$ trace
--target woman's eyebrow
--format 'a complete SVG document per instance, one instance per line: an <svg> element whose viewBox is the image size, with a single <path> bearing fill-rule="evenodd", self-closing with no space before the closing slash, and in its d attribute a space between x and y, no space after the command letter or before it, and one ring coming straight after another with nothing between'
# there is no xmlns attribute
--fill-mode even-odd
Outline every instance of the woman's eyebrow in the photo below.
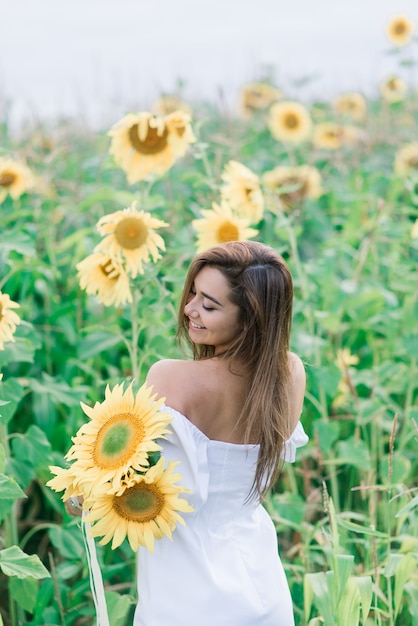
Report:
<svg viewBox="0 0 418 626"><path fill-rule="evenodd" d="M216 299L208 294L204 293L206 292L201 292L202 296L210 300L220 306L223 307L223 305Z"/></svg>

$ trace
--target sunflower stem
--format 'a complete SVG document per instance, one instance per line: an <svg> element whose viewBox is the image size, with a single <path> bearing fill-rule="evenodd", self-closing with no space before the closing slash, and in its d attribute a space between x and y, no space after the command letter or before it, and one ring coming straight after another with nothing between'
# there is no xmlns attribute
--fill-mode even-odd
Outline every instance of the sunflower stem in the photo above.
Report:
<svg viewBox="0 0 418 626"><path fill-rule="evenodd" d="M138 382L139 378L138 346L140 326L138 322L138 313L139 291L135 284L132 289L131 318L131 342L129 350L130 354L132 374L133 379Z"/></svg>

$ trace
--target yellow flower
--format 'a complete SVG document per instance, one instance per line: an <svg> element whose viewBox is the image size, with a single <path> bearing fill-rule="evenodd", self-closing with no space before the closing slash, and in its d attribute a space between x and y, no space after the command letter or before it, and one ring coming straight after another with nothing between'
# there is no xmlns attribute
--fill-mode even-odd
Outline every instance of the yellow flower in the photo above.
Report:
<svg viewBox="0 0 418 626"><path fill-rule="evenodd" d="M335 150L340 148L342 144L343 136L342 130L340 125L333 122L325 122L315 125L313 132L313 136L312 140L315 147L322 149Z"/></svg>
<svg viewBox="0 0 418 626"><path fill-rule="evenodd" d="M97 252L90 255L77 264L78 276L81 289L85 289L88 295L97 295L98 299L106 306L120 306L132 301L132 296L129 283L129 278L121 263L100 252Z"/></svg>
<svg viewBox="0 0 418 626"><path fill-rule="evenodd" d="M14 342L14 335L17 325L21 322L20 318L12 309L21 307L19 304L11 300L8 294L5 294L0 291L0 350L4 350L4 343L10 342Z"/></svg>
<svg viewBox="0 0 418 626"><path fill-rule="evenodd" d="M8 193L12 199L16 200L33 186L33 177L31 172L26 165L10 158L4 157L0 157L0 204L4 201Z"/></svg>
<svg viewBox="0 0 418 626"><path fill-rule="evenodd" d="M359 358L357 355L353 355L348 348L347 348L337 350L337 359L336 363L338 367L342 372L346 372L348 367L359 364Z"/></svg>
<svg viewBox="0 0 418 626"><path fill-rule="evenodd" d="M237 215L241 217L246 218L252 223L256 223L260 221L263 215L264 201L263 195L260 188L259 179L249 168L238 162L231 160L226 165L222 175L222 179L225 183L221 190L221 194L222 200L226 200Z"/></svg>
<svg viewBox="0 0 418 626"><path fill-rule="evenodd" d="M398 46L402 46L408 43L411 39L413 33L415 29L415 24L411 21L404 15L400 15L393 18L389 23L386 28L386 33L390 41L394 44Z"/></svg>
<svg viewBox="0 0 418 626"><path fill-rule="evenodd" d="M82 495L83 489L79 485L78 475L73 473L72 467L66 468L62 468L58 466L49 466L51 473L56 475L45 484L56 492L65 491L61 500L65 501L72 497Z"/></svg>
<svg viewBox="0 0 418 626"><path fill-rule="evenodd" d="M418 239L418 219L416 219L412 227L411 232L411 238L414 239Z"/></svg>
<svg viewBox="0 0 418 626"><path fill-rule="evenodd" d="M246 84L242 89L240 96L240 107L243 114L247 116L252 114L258 110L265 110L272 104L282 98L282 92L268 83L258 82Z"/></svg>
<svg viewBox="0 0 418 626"><path fill-rule="evenodd" d="M160 117L147 112L143 112L136 114L128 114L112 127L108 134L112 137L109 151L113 156L117 164L125 171L129 183L132 184L154 174L161 174L168 170L174 163L176 159L184 155L189 146L195 139L190 124L190 116L180 111L176 111L166 116Z"/></svg>
<svg viewBox="0 0 418 626"><path fill-rule="evenodd" d="M322 189L321 185L322 181L321 175L319 171L316 167L308 165L302 165L293 167L287 166L279 166L270 171L266 172L263 176L263 182L271 190L279 195L285 206L289 207L301 202L306 198L313 199L317 199L322 193Z"/></svg>
<svg viewBox="0 0 418 626"><path fill-rule="evenodd" d="M405 145L398 150L395 157L394 166L394 170L397 175L402 176L406 176L411 173L418 170L418 142L414 142Z"/></svg>
<svg viewBox="0 0 418 626"><path fill-rule="evenodd" d="M155 262L161 257L159 250L165 250L164 241L160 235L156 233L155 229L168 226L165 222L153 217L149 213L136 210L136 201L131 206L102 217L97 224L100 234L105 237L95 248L95 252L101 252L115 260L119 263L126 262L126 272L134 279L138 273L144 274L143 264L151 259Z"/></svg>
<svg viewBox="0 0 418 626"><path fill-rule="evenodd" d="M126 482L125 491L115 494L104 489L94 493L85 503L85 508L91 507L85 521L92 523L91 534L95 537L102 537L100 544L106 544L112 541L112 549L118 548L126 537L133 551L137 551L139 546L145 546L152 552L154 548L154 540L167 536L172 540L172 532L178 523L185 525L184 519L179 515L178 511L185 513L194 511L184 498L180 498L179 494L186 491L184 487L174 484L182 478L180 474L172 473L177 464L170 461L165 469L165 457L161 457L156 465L152 466L145 474L135 474L128 478Z"/></svg>
<svg viewBox="0 0 418 626"><path fill-rule="evenodd" d="M155 440L162 437L168 432L166 428L171 419L168 413L158 410L163 403L163 399L156 400L156 395L151 396L151 388L144 384L134 396L131 383L124 392L123 384L115 385L112 391L107 385L104 401L90 407L81 402L81 408L91 420L81 426L73 440L73 445L65 457L72 463L71 472L76 478L76 483L83 488L83 492L87 497L94 484L94 492L104 484L107 490L117 491L121 486L122 480L134 470L141 471L149 465L148 453L158 451L162 448Z"/></svg>
<svg viewBox="0 0 418 626"><path fill-rule="evenodd" d="M305 106L297 102L291 101L283 101L275 104L270 108L269 127L271 132L275 138L280 141L296 143L304 141L309 135L311 131L312 123L310 115Z"/></svg>
<svg viewBox="0 0 418 626"><path fill-rule="evenodd" d="M175 112L180 111L190 116L192 115L192 108L184 101L180 98L175 95L171 95L167 94L160 97L153 105L153 109L157 115L164 116L168 115Z"/></svg>
<svg viewBox="0 0 418 626"><path fill-rule="evenodd" d="M211 210L202 210L203 219L193 219L192 224L198 235L197 245L199 253L211 247L231 241L243 241L251 238L257 235L258 231L249 227L250 223L248 219L239 217L234 215L229 205L224 200L220 205L213 203Z"/></svg>
<svg viewBox="0 0 418 626"><path fill-rule="evenodd" d="M392 76L383 82L380 86L380 91L383 99L390 103L394 103L403 101L407 93L407 85L400 77Z"/></svg>
<svg viewBox="0 0 418 626"><path fill-rule="evenodd" d="M367 103L365 98L359 93L347 93L339 96L334 103L334 108L339 115L346 116L358 121L362 120L365 118L367 111Z"/></svg>

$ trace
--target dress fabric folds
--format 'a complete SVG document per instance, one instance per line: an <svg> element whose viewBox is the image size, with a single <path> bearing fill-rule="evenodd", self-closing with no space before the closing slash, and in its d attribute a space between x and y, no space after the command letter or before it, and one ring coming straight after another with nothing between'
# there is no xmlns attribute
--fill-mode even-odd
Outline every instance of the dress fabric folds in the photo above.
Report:
<svg viewBox="0 0 418 626"><path fill-rule="evenodd" d="M171 407L163 406L171 415L170 434L161 442L165 458L180 462L176 469L182 476L181 484L191 490L185 496L194 509L193 513L182 514L187 525L177 525L171 542L167 537L156 541L153 554L141 546L138 556L138 601L133 626L294 626L292 603L288 585L278 551L275 527L267 512L257 499L247 500L253 482L259 449L258 445L229 443L211 440L183 415ZM290 439L286 442L284 457L286 461L294 462L297 448L305 444L308 439L299 422Z"/></svg>

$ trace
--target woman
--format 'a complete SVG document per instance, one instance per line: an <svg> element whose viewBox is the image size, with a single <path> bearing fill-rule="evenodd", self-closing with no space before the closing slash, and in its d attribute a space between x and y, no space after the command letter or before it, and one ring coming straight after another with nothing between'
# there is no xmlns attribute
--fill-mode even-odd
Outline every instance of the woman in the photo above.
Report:
<svg viewBox="0 0 418 626"><path fill-rule="evenodd" d="M277 550L277 539L274 526L259 499L276 480L282 458L294 460L295 448L307 441L299 422L305 387L305 372L300 359L289 351L293 288L291 276L282 258L271 248L257 242L231 242L199 254L192 263L185 282L179 313L179 338L185 338L192 347L194 360L162 360L151 367L147 380L157 394L165 398L165 408L172 414L171 435L163 444L163 455L178 461L183 484L191 490L188 499L196 511L185 516L186 526L176 528L172 543L166 538L156 542L154 554L140 548L138 567L138 604L134 621L135 626L290 626L294 623L290 593Z"/></svg>
<svg viewBox="0 0 418 626"><path fill-rule="evenodd" d="M140 547L138 559L138 602L133 626L292 626L294 622L290 592L277 549L277 538L273 523L260 502L263 495L276 481L282 460L294 461L296 448L306 443L307 438L299 421L305 389L305 373L301 360L289 350L293 291L291 275L282 258L271 248L258 242L229 242L199 254L192 263L186 279L179 311L179 338L187 340L193 351L194 360L161 360L151 367L146 381L158 395L165 398L163 409L171 413L170 435L161 442L165 458L177 461L182 484L191 491L186 495L195 512L184 515L186 526L177 526L171 541L166 537L156 542L154 553Z"/></svg>

